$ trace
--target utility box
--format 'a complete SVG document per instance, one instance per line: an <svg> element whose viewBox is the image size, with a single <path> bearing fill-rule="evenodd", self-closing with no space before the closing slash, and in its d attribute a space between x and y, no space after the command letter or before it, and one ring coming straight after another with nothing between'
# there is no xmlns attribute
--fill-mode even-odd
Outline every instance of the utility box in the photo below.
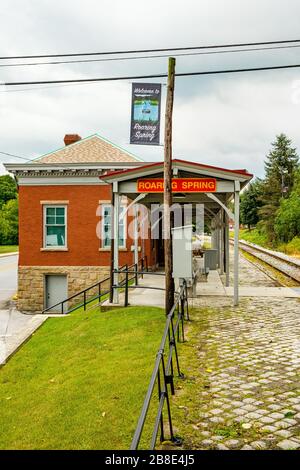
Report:
<svg viewBox="0 0 300 470"><path fill-rule="evenodd" d="M173 247L173 277L178 279L183 278L187 280L192 280L194 272L193 267L193 255L192 246L193 226L189 224L188 226L176 227L172 229Z"/></svg>

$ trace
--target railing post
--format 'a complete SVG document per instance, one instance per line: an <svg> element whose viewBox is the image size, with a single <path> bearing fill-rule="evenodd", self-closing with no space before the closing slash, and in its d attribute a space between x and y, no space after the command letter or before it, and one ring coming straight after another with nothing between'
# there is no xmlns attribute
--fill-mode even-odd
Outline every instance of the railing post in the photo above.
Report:
<svg viewBox="0 0 300 470"><path fill-rule="evenodd" d="M164 392L167 405L168 420L169 424L170 435L170 439L173 443L175 440L172 422L171 409L170 404L168 391L167 386L168 379L166 375L166 373L164 361L164 357L162 355L162 364L164 383L164 389L162 393Z"/></svg>
<svg viewBox="0 0 300 470"><path fill-rule="evenodd" d="M101 300L101 282L99 282L98 287L98 293L99 303Z"/></svg>
<svg viewBox="0 0 300 470"><path fill-rule="evenodd" d="M172 335L171 339L173 343L175 352L175 356L177 368L179 378L180 377L184 376L183 375L180 370L180 368L178 354L176 343L174 328L173 319L172 317L171 322L171 331ZM178 326L179 328L179 325Z"/></svg>
<svg viewBox="0 0 300 470"><path fill-rule="evenodd" d="M124 306L127 307L128 305L128 266L126 265L125 282L125 299Z"/></svg>
<svg viewBox="0 0 300 470"><path fill-rule="evenodd" d="M160 419L160 442L162 442L165 440L164 435L164 428L163 415L163 411L162 411ZM162 396L161 381L160 373L160 369L158 369L158 378L157 376L158 382L158 399L160 403L160 401Z"/></svg>
<svg viewBox="0 0 300 470"><path fill-rule="evenodd" d="M86 291L84 291L83 295L84 293L84 311L86 311Z"/></svg>
<svg viewBox="0 0 300 470"><path fill-rule="evenodd" d="M146 264L146 270L148 273L148 258L146 254L145 258Z"/></svg>
<svg viewBox="0 0 300 470"><path fill-rule="evenodd" d="M141 278L143 279L144 265L144 258L141 258L141 269L142 273Z"/></svg>
<svg viewBox="0 0 300 470"><path fill-rule="evenodd" d="M138 264L135 264L135 284L137 287L138 283Z"/></svg>
<svg viewBox="0 0 300 470"><path fill-rule="evenodd" d="M173 360L173 356L171 353L171 357L170 366L171 370L170 372L168 371L167 379L167 383L169 383L171 390L171 394L173 395L175 394L174 379L174 373ZM169 351L170 351L175 342L174 340L175 339L171 337L170 329L170 327L168 331L169 347Z"/></svg>
<svg viewBox="0 0 300 470"><path fill-rule="evenodd" d="M64 314L64 302L61 302L61 313Z"/></svg>
<svg viewBox="0 0 300 470"><path fill-rule="evenodd" d="M112 303L113 303L113 291L114 275L113 262L111 262L110 273L110 293L109 302Z"/></svg>
<svg viewBox="0 0 300 470"><path fill-rule="evenodd" d="M187 285L186 281L184 281L185 291L185 298L186 306L187 314L187 318L188 322L190 320L189 315L188 300L188 292Z"/></svg>
<svg viewBox="0 0 300 470"><path fill-rule="evenodd" d="M181 317L181 314L180 307L182 307L182 304L180 304L180 306L178 301L177 312L177 316L180 320ZM177 331L177 341L180 342L180 328L178 328Z"/></svg>
<svg viewBox="0 0 300 470"><path fill-rule="evenodd" d="M182 293L182 298L181 307L180 316L179 318L181 322L182 338L182 342L186 341L185 340L184 329L184 324L185 306L185 290L183 290ZM178 325L178 332L179 334L180 326L180 325Z"/></svg>

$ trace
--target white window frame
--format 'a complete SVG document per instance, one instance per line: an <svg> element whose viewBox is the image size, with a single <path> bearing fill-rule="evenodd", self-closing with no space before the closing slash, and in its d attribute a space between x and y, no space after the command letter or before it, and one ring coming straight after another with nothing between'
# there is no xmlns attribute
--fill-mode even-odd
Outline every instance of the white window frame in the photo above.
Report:
<svg viewBox="0 0 300 470"><path fill-rule="evenodd" d="M64 250L68 248L68 215L68 206L65 204L61 204L55 203L51 204L49 203L43 205L43 248L46 250ZM48 247L46 241L47 237L47 231L46 229L47 225L47 221L46 216L48 207L49 208L64 208L65 210L65 244L63 245L50 245Z"/></svg>
<svg viewBox="0 0 300 470"><path fill-rule="evenodd" d="M105 246L104 243L104 212L105 208L110 208L111 210L111 223L112 221L113 213L112 209L112 205L109 203L102 203L101 206L101 249L104 250L111 250L111 243L110 246ZM127 212L126 212L123 221L123 226L124 234L123 232L124 237L123 238L124 242L123 245L119 245L119 249L126 249L127 245ZM127 205L125 204L120 204L120 208L122 208L126 211ZM112 227L112 222L111 225ZM112 236L111 239L112 241Z"/></svg>

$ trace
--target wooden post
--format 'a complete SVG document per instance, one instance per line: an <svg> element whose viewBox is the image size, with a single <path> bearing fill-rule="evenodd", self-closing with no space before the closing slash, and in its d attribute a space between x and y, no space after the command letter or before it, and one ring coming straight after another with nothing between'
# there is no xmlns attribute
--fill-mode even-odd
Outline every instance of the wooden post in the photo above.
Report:
<svg viewBox="0 0 300 470"><path fill-rule="evenodd" d="M138 250L139 246L138 237L138 208L137 204L134 204L134 246L134 264L138 265L139 252Z"/></svg>
<svg viewBox="0 0 300 470"><path fill-rule="evenodd" d="M171 186L172 182L172 120L174 96L175 76L175 58L170 57L168 64L168 79L166 105L165 118L164 158L164 247L165 269L165 287L166 291L165 296L165 304L166 314L168 314L174 303L174 281L172 275L172 249L171 226L171 216L170 209L172 205L172 190Z"/></svg>
<svg viewBox="0 0 300 470"><path fill-rule="evenodd" d="M118 190L114 189L114 210L112 215L113 219L113 226L114 230L112 243L114 244L114 260L113 262L114 270L119 270L119 218L120 210L119 212L120 202L120 198ZM113 303L118 305L119 299L119 291L116 287L113 291ZM120 277L118 273L114 273L114 285L119 285L119 278Z"/></svg>

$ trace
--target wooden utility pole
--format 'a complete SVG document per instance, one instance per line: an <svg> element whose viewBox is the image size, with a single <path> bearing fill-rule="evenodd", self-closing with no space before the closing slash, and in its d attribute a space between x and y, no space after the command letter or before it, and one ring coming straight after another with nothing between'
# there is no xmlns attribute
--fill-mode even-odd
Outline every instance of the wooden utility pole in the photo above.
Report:
<svg viewBox="0 0 300 470"><path fill-rule="evenodd" d="M114 242L113 238L114 230L114 219L113 215L114 207L114 201L113 184L111 184L111 231L110 235L111 243L110 249L111 247L110 256L111 254L110 261L110 303L113 303L113 294L114 276L113 272L114 268ZM104 224L104 218L100 223Z"/></svg>
<svg viewBox="0 0 300 470"><path fill-rule="evenodd" d="M165 289L166 287L165 302L166 314L168 314L174 303L174 281L172 275L172 248L171 225L171 213L170 209L172 205L172 122L175 79L175 58L170 57L168 64L168 77L165 120L164 154L164 247L165 269Z"/></svg>

